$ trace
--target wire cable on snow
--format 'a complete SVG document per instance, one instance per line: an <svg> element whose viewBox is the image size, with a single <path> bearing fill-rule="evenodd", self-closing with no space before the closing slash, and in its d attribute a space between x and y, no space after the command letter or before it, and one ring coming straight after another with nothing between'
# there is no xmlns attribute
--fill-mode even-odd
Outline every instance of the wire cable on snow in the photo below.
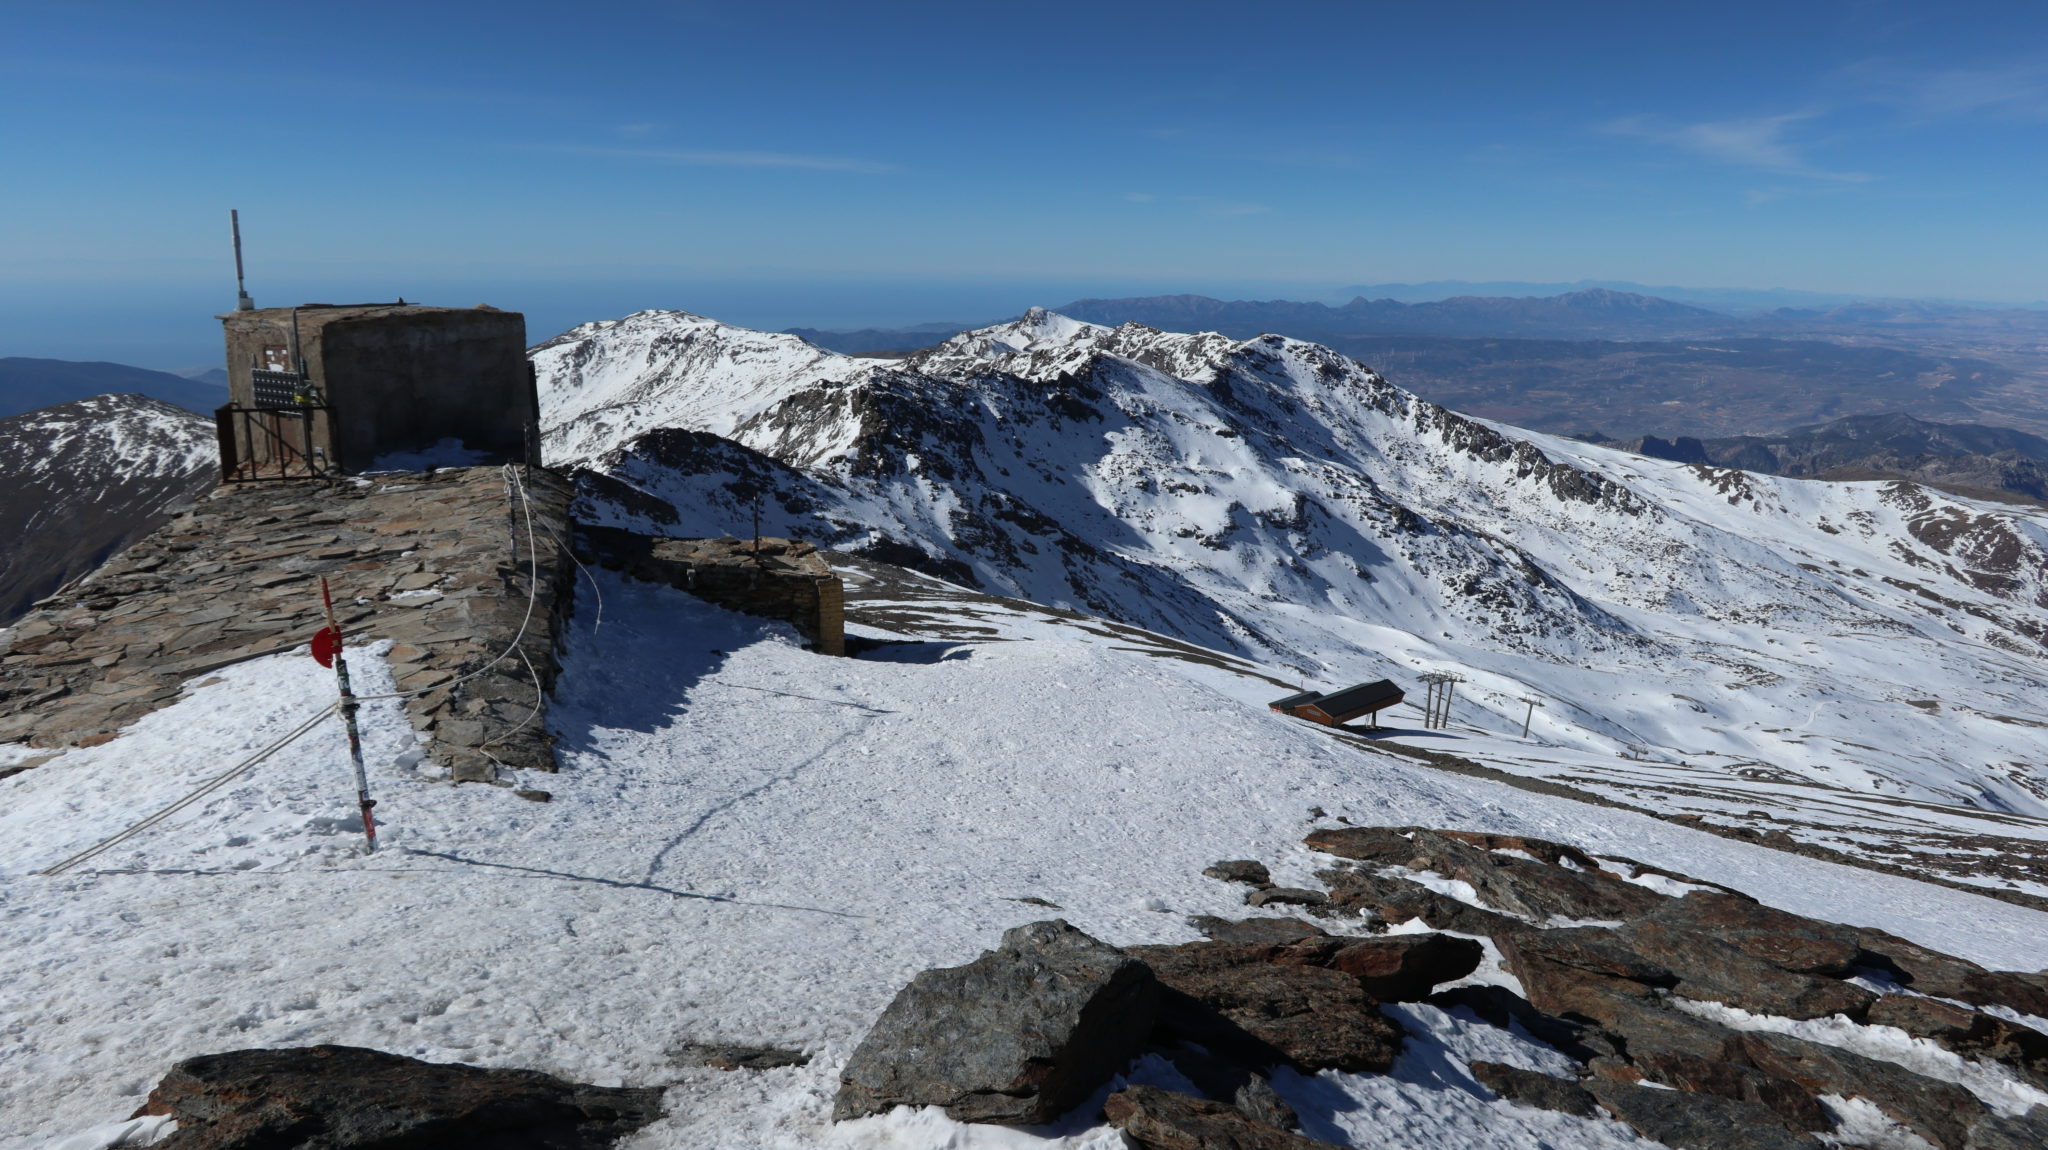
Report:
<svg viewBox="0 0 2048 1150"><path fill-rule="evenodd" d="M176 801L110 837L37 873L45 877L58 875L139 834L251 770L272 755L312 730L320 721L336 711L338 704L328 704L291 732ZM503 652L484 665L448 683L422 689L356 697L358 702L406 698L452 688L484 674L516 651L525 662L537 693L534 709L522 722L491 741L498 742L530 723L540 710L538 675L519 645L530 627L538 592L537 542L528 493L514 468L510 464L503 469L509 484L516 488L527 532L529 559L528 599L520 628Z"/></svg>
<svg viewBox="0 0 2048 1150"><path fill-rule="evenodd" d="M337 709L338 704L328 704L312 717L290 732L176 801L110 837L39 872L42 877L55 876L156 825L173 814L248 772L275 753L305 734Z"/></svg>

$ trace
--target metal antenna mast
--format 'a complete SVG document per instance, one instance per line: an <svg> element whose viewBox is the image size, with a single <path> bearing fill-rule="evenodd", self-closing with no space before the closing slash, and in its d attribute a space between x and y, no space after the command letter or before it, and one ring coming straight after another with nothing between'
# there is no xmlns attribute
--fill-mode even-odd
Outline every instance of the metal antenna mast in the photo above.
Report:
<svg viewBox="0 0 2048 1150"><path fill-rule="evenodd" d="M238 294L236 311L249 311L255 308L253 301L246 291L244 281L244 270L241 238L239 228L238 210L231 209L231 224L236 270Z"/></svg>

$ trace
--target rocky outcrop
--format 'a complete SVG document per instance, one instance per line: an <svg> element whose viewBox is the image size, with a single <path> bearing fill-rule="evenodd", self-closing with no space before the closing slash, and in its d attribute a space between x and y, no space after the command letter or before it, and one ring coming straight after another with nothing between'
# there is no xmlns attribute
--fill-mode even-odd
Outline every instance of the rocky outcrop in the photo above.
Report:
<svg viewBox="0 0 2048 1150"><path fill-rule="evenodd" d="M1153 1027L1158 1008L1158 987L1147 965L1059 920L1018 927L1004 934L1000 947L963 966L923 971L901 990L854 1052L843 1071L834 1109L835 1121L884 1112L898 1105L939 1106L958 1121L1044 1124L1073 1108L1137 1054Z"/></svg>
<svg viewBox="0 0 2048 1150"><path fill-rule="evenodd" d="M1795 915L1683 875L1537 840L1414 828L1348 828L1312 834L1308 844L1352 861L1324 871L1334 912L1363 908L1390 919L1488 934L1527 999L1500 987L1468 987L1428 997L1446 1009L1462 1006L1497 1026L1518 1025L1584 1064L1583 1083L1556 1085L1507 1068L1473 1068L1474 1075L1504 1097L1550 1108L1581 1112L1585 1095L1644 1136L1684 1150L1740 1150L1821 1145L1812 1135L1831 1132L1836 1122L1822 1098L1858 1099L1942 1150L2019 1143L2034 1118L2000 1117L1968 1089L1850 1051L1769 1030L1737 1030L1697 1003L1717 1003L1756 1015L1893 1026L1969 1058L2000 1063L2035 1083L2041 1081L2048 1036L1967 1003L2037 1012L2042 975L1994 971L1884 933ZM1484 906L1471 906L1409 880L1424 875L1461 881ZM1690 888L1676 898L1629 880L1652 873ZM1901 989L1880 994L1849 979L1881 972Z"/></svg>
<svg viewBox="0 0 2048 1150"><path fill-rule="evenodd" d="M369 1049L324 1045L306 1048L245 1050L196 1057L179 1063L158 1083L138 1115L171 1115L178 1129L157 1146L162 1150L392 1150L399 1147L433 1147L460 1150L598 1150L663 1116L661 1089L577 1085L540 1072L430 1063Z"/></svg>
<svg viewBox="0 0 2048 1150"><path fill-rule="evenodd" d="M1142 1035L1143 1051L1170 1064L1200 1098L1133 1084L1111 1095L1104 1111L1134 1148L1259 1150L1320 1145L1293 1133L1308 1093L1281 1094L1274 1072L1371 1074L1393 1071L1407 1036L1380 1003L1415 1000L1540 1040L1580 1065L1575 1079L1482 1060L1469 1063L1471 1078L1500 1099L1595 1120L1611 1119L1675 1150L1805 1150L1862 1143L1838 1124L1842 1100L1856 1101L1940 1150L2004 1150L2048 1144L2048 1107L2023 1115L1996 1112L1971 1089L1843 1048L1778 1031L1803 1019L1830 1019L1824 1037L1847 1025L1891 1026L2040 1084L2048 1037L1998 1012L1943 999L1970 993L1981 1004L2029 1008L2048 975L1992 971L1884 933L1795 915L1676 872L1532 838L1413 828L1349 828L1314 833L1308 842L1347 860L1322 872L1332 887L1315 913L1333 929L1297 918L1191 919L1207 940L1116 949L1057 922L1019 928L974 965L918 975L848 1063L838 1117L874 1113L896 1103L940 1105L969 1121L1044 1122L1099 1088L1139 1050L1127 1028L1121 1041L1083 1042L1078 1023L1120 962L1142 967L1157 984L1156 1019ZM1443 933L1387 933L1378 915L1486 935L1519 990L1495 983L1452 986L1478 971L1489 950L1480 940ZM1037 989L1040 948L1076 953L1093 973L1052 993ZM1253 859L1209 867L1218 881L1269 885L1270 872ZM1422 877L1457 880L1482 907L1424 888ZM1345 919L1373 934L1332 933Z"/></svg>
<svg viewBox="0 0 2048 1150"><path fill-rule="evenodd" d="M1263 1068L1282 1064L1309 1072L1326 1069L1384 1073L1400 1048L1401 1030L1377 1010L1377 1003L1354 977L1328 967L1328 940L1312 940L1287 947L1202 942L1173 946L1140 946L1129 950L1153 969L1162 987L1159 1027L1162 1038L1199 1046L1243 1064Z"/></svg>

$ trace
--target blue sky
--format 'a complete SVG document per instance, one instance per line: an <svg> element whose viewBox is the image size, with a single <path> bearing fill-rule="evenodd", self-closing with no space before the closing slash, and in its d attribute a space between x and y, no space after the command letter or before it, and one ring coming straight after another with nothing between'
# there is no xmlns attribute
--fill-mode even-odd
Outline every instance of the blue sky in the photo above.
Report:
<svg viewBox="0 0 2048 1150"><path fill-rule="evenodd" d="M2048 299L2048 6L1811 1L1800 4L972 4L670 3L51 4L14 0L0 57L0 110L9 159L0 182L0 351L171 365L213 358L212 312L232 302L225 213L241 209L258 303L397 296L526 310L536 339L575 322L650 306L684 307L746 324L835 326L985 319L1078 296L1185 290L1236 296L1319 296L1347 284L1440 279L1645 282L2024 301Z"/></svg>

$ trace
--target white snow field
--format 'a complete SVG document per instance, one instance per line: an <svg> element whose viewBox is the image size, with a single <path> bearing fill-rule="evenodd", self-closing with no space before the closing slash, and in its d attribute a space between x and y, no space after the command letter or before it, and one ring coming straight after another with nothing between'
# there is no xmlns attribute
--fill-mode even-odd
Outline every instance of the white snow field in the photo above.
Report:
<svg viewBox="0 0 2048 1150"><path fill-rule="evenodd" d="M1418 696L1421 672L1462 673L1457 733L1501 768L1561 780L1644 808L1693 813L1838 849L1872 850L1960 881L2048 894L2048 510L1962 500L1910 483L1824 483L1681 465L1474 420L1418 399L1358 363L1309 342L1099 327L1036 311L897 361L859 360L679 312L649 312L577 328L536 349L550 461L590 467L616 482L581 508L593 520L688 537L746 533L753 507L732 480L760 489L763 530L846 550L919 555L988 591L1111 617L1254 660L1279 678L1323 689L1389 676ZM1520 738L1529 698L1543 703Z"/></svg>
<svg viewBox="0 0 2048 1150"><path fill-rule="evenodd" d="M980 642L928 638L910 623L869 658L833 659L804 652L787 628L727 612L675 591L598 574L604 613L579 594L551 718L563 770L516 780L554 795L537 804L504 787L450 784L415 766L414 734L393 703L368 703L363 715L384 847L362 854L345 745L332 720L239 782L71 874L35 873L184 794L332 701L330 674L299 653L232 666L103 747L76 749L0 783L0 1146L104 1145L174 1060L227 1049L337 1042L479 1065L529 1067L600 1084L668 1085L669 1117L625 1142L629 1150L812 1147L908 1150L1120 1146L1082 1112L1046 1131L966 1126L910 1109L834 1127L827 1120L840 1066L885 1003L919 969L967 961L1016 924L1055 915L1116 944L1190 940L1189 914L1246 915L1239 888L1200 876L1218 858L1265 859L1281 881L1310 882L1318 860L1299 841L1315 825L1413 823L1530 834L1668 865L1801 913L1880 927L1999 968L2041 964L2048 915L1953 889L1835 866L1650 819L1437 772L1268 712L1241 664L1164 658L1095 621L1024 611L977 613ZM1393 1074L1279 1077L1308 1134L1363 1146L1448 1150L1646 1145L1620 1125L1531 1110L1487 1098L1463 1070L1472 1056L1556 1070L1560 1055L1508 1033L1422 1005L1395 1008L1414 1035ZM770 1043L812 1053L808 1067L736 1073L679 1066L669 1052L688 1041ZM356 650L359 691L391 689L376 651ZM1172 1071L1149 1061L1133 1074L1159 1081Z"/></svg>

